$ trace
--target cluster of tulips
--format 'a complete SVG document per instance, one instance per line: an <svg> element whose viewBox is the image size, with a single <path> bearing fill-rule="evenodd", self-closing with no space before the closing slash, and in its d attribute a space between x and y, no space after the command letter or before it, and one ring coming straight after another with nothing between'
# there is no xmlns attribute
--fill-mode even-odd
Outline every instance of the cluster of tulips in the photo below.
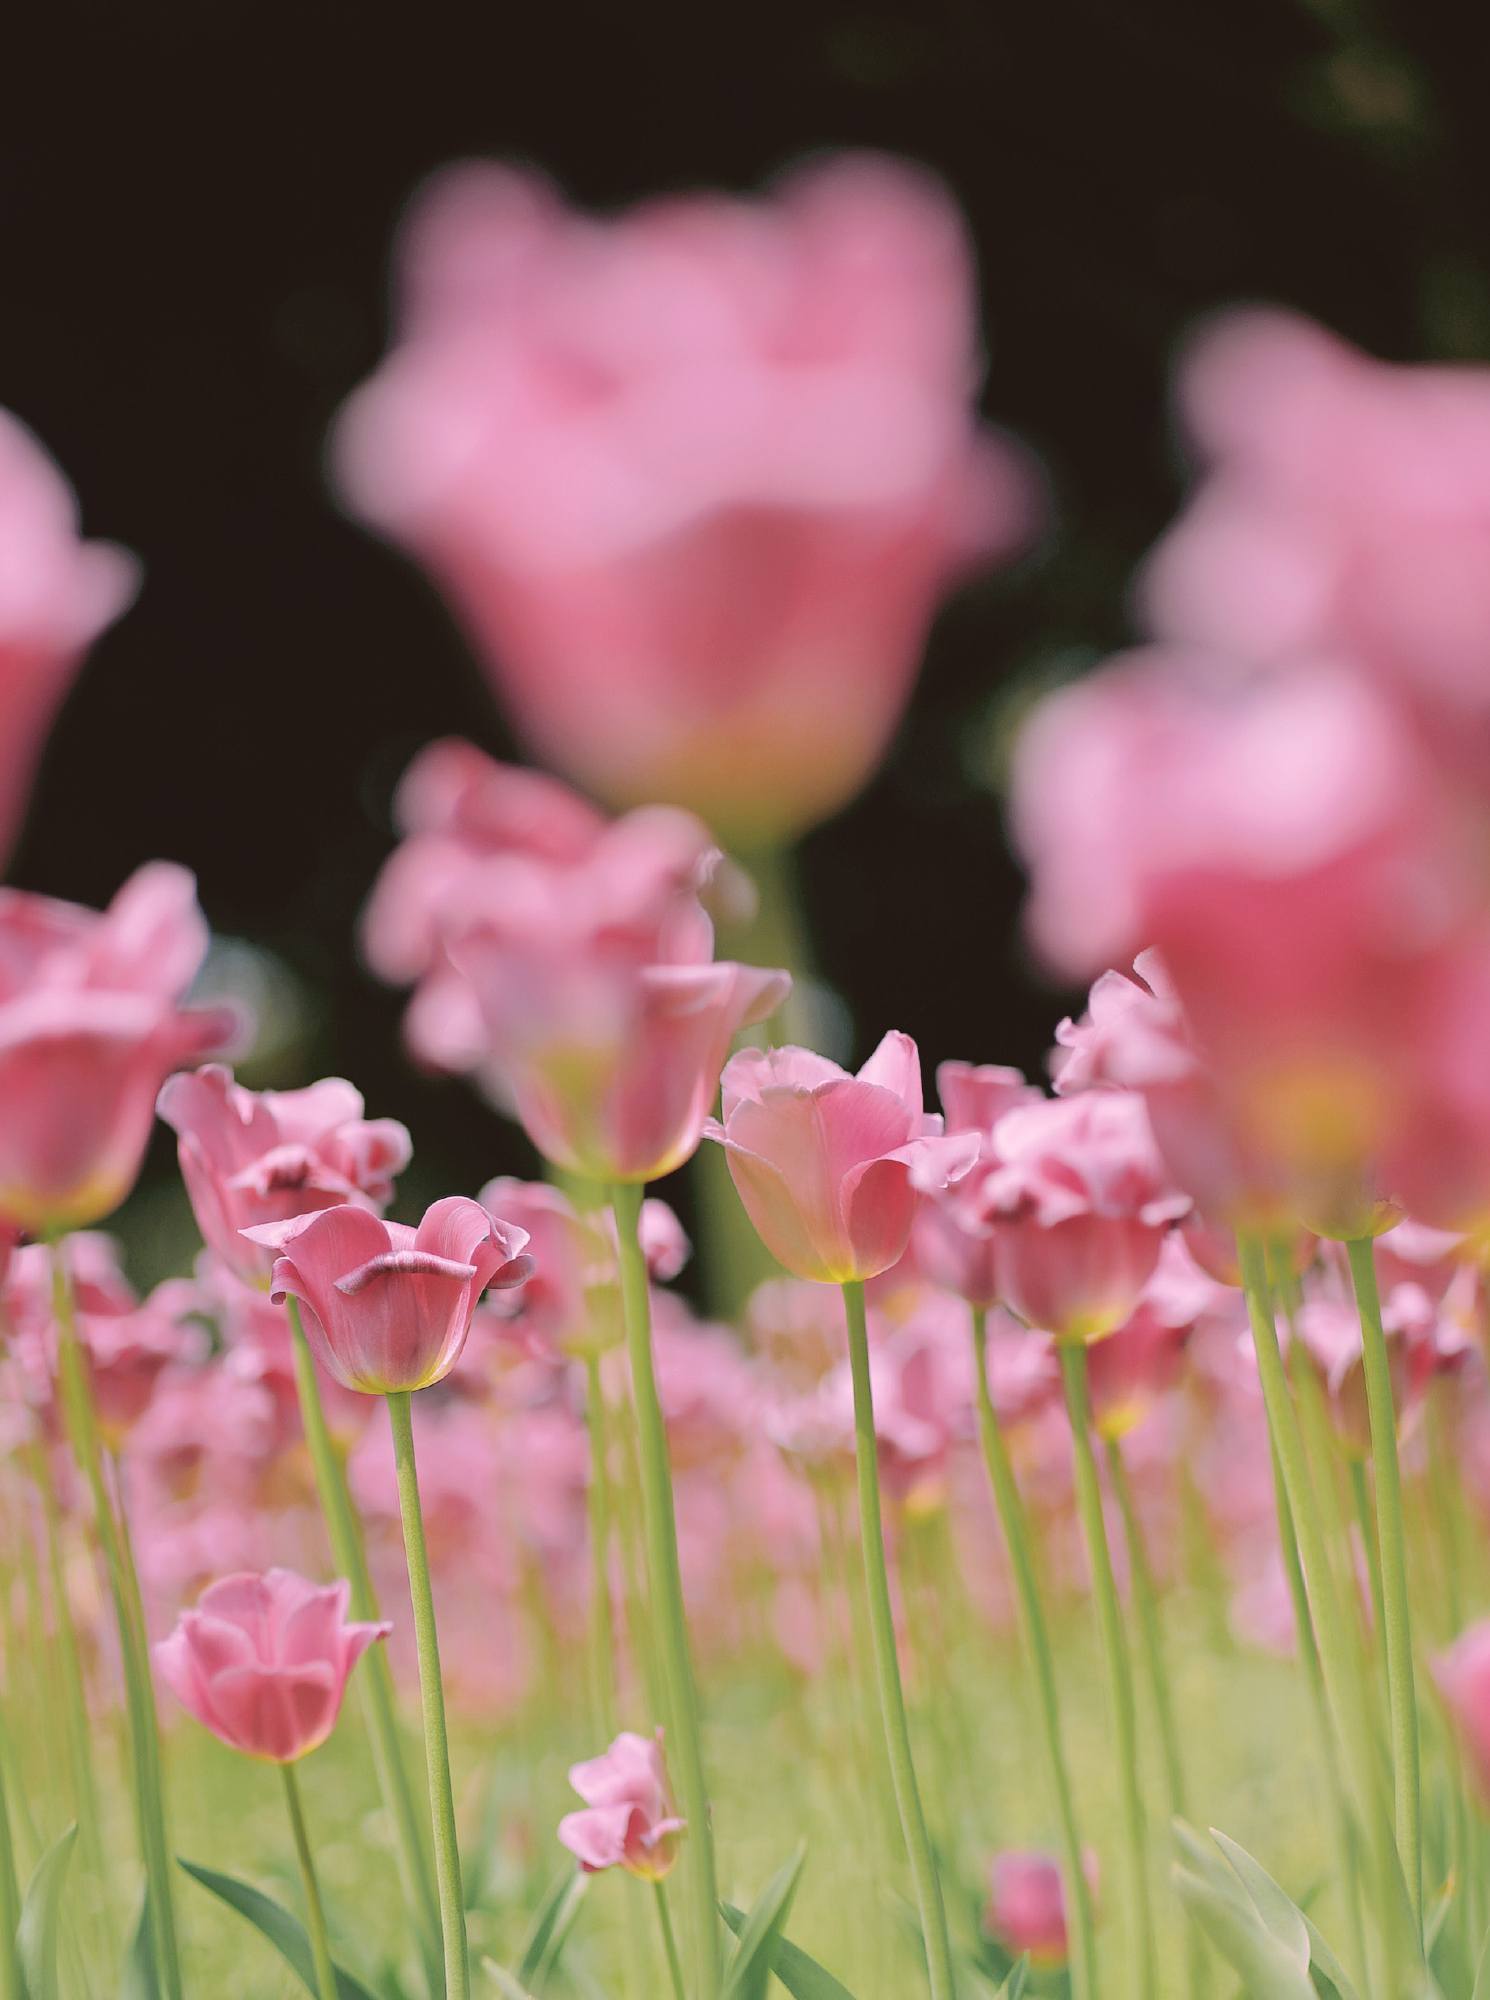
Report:
<svg viewBox="0 0 1490 2000"><path fill-rule="evenodd" d="M1490 384L1481 374L1382 367L1281 316L1234 319L1200 345L1182 384L1205 478L1142 575L1137 609L1153 643L1043 698L1015 744L1010 825L1031 873L1030 937L1090 1003L1055 1030L1049 1088L995 1063L943 1062L930 1112L916 1043L892 1030L856 1071L785 1038L794 970L716 958L716 932L791 939L783 850L861 784L892 731L938 593L965 562L1014 544L1035 507L1022 456L974 424L969 261L940 193L889 162L832 161L757 206L694 199L595 224L528 176L466 168L426 196L408 233L405 336L341 421L334 462L351 505L414 551L454 599L534 745L614 807L457 742L422 751L395 801L401 837L363 913L369 966L411 992L408 1048L519 1122L545 1166L389 1221L412 1140L342 1079L256 1092L224 1066L247 1021L190 997L209 940L189 874L151 863L101 912L0 889L0 1490L8 1536L0 1594L0 2000L187 2000L192 1982L161 1692L234 1751L280 1767L300 1913L215 1866L188 1873L257 1926L316 2000L559 1993L762 2000L773 1980L798 2000L1040 1993L1104 2000L1475 2000L1489 1989L1490 1524L1490 1057ZM768 1658L826 1697L840 1895L874 1881L896 1925L879 1966L831 1969L793 1935L800 1850L739 1909L731 1791L719 1785L712 1702ZM0 428L0 815L12 829L65 674L133 588L126 557L79 541L69 494L37 445ZM1209 1819L1198 1716L1175 1693L1179 1631L1194 1600L1221 1607L1235 1645L1295 1662L1300 1739L1274 1745L1317 1799L1312 1877L1292 1890ZM465 1765L474 1728L522 1729L546 1695L589 1749L545 1846L572 1856L516 1959L481 1948ZM404 1944L378 1974L328 1916L316 1829L336 1804L296 1774L333 1733L353 1671L379 1807L371 1857ZM131 1193L157 1116L174 1132L202 1256L141 1299L102 1224ZM703 1320L675 1288L692 1248L673 1209L647 1190L705 1153L704 1222L758 1278L731 1317ZM992 1849L999 1802L967 1795L968 1675L983 1726L1029 1717L1028 1812L1051 1846ZM113 1934L124 1857L99 1732L121 1710L143 1903L127 1944ZM1068 1653L1089 1608L1106 1687L1105 1759L1076 1756ZM587 1959L578 1886L610 1869L632 1878L621 1935ZM18 1725L32 1709L57 1765L34 1800ZM404 1688L418 1676L425 1782L406 1763Z"/></svg>

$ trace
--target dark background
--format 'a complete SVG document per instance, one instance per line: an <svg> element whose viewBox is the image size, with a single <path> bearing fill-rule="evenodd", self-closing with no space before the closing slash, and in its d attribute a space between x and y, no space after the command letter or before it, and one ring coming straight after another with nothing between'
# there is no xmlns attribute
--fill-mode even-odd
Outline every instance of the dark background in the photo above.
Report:
<svg viewBox="0 0 1490 2000"><path fill-rule="evenodd" d="M992 357L985 407L1029 440L1049 467L1055 526L1032 561L963 594L936 627L919 696L892 761L857 805L807 842L802 878L823 965L854 1007L861 1053L887 1024L915 1032L929 1061L955 1054L1038 1067L1061 1001L1025 963L1017 937L1018 875L1003 852L996 794L999 741L1024 692L1124 639L1126 577L1183 490L1165 394L1173 348L1196 316L1232 299L1280 299L1397 358L1490 353L1488 63L1473 11L1260 0L998 0L798 0L733 8L422 6L137 4L32 8L6 26L0 92L0 400L32 425L79 488L88 531L124 541L147 565L143 598L94 652L54 737L13 879L96 905L135 863L159 853L193 865L214 928L269 945L296 973L311 1013L281 1082L337 1069L413 1126L429 1191L472 1186L527 1152L462 1086L417 1078L398 1045L399 1002L359 970L352 921L389 843L388 796L416 746L453 730L504 753L513 748L442 605L411 568L338 517L323 483L322 442L332 411L383 350L386 246L403 199L426 171L466 153L516 154L544 164L583 202L606 205L698 182L746 189L806 150L847 143L905 151L940 169L968 211L978 246Z"/></svg>

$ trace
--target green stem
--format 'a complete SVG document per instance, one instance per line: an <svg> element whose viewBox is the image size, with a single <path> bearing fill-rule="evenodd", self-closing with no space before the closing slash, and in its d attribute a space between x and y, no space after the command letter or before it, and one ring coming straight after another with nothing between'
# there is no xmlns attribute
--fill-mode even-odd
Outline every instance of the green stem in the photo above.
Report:
<svg viewBox="0 0 1490 2000"><path fill-rule="evenodd" d="M0 2000L27 2000L15 1941L20 1915L20 1901L3 1769L0 1767Z"/></svg>
<svg viewBox="0 0 1490 2000"><path fill-rule="evenodd" d="M669 1697L675 1770L690 1837L681 1863L692 1890L696 2000L715 2000L720 1984L719 1918L712 1828L703 1760L695 1678L685 1619L668 1449L652 1354L648 1273L638 1234L643 1187L619 1182L609 1190L616 1225L624 1319L639 1447L641 1497L653 1626L658 1634L665 1686Z"/></svg>
<svg viewBox="0 0 1490 2000"><path fill-rule="evenodd" d="M286 1763L280 1766L306 1905L308 1930L319 2000L338 2000L337 1980L330 1949L323 1906L304 1815L299 1786L292 1764Z"/></svg>
<svg viewBox="0 0 1490 2000"><path fill-rule="evenodd" d="M1073 2000L1091 2000L1096 1991L1096 1960L1093 1910L1063 1739L1052 1648L1035 1569L1026 1516L1007 1445L994 1410L987 1375L986 1312L973 1307L972 1316L978 1419L982 1450L1012 1570L1026 1649L1035 1670L1047 1770L1060 1826L1068 1904L1073 1913L1071 1979Z"/></svg>
<svg viewBox="0 0 1490 2000"><path fill-rule="evenodd" d="M1386 1615L1380 1558L1370 1492L1365 1465L1361 1459L1351 1456L1347 1468L1350 1490L1366 1568L1374 1628L1378 1632L1384 1632Z"/></svg>
<svg viewBox="0 0 1490 2000"><path fill-rule="evenodd" d="M1374 1905L1395 1991L1404 1990L1398 1976L1404 1961L1421 1962L1406 1933L1409 1917L1388 1815L1382 1802L1374 1729L1337 1590L1322 1522L1309 1473L1302 1433L1279 1344L1263 1243L1248 1234L1238 1234L1238 1250L1268 1424L1278 1458L1299 1547L1329 1705L1345 1751L1375 1881Z"/></svg>
<svg viewBox="0 0 1490 2000"><path fill-rule="evenodd" d="M52 1302L57 1331L59 1388L74 1452L89 1489L120 1641L138 1828L147 1881L147 1907L158 1976L167 2000L182 2000L183 1990L176 1934L169 1844L166 1831L158 1724L145 1634L137 1606L137 1591L104 1474L103 1454L89 1376L78 1337L64 1241L52 1244Z"/></svg>
<svg viewBox="0 0 1490 2000"><path fill-rule="evenodd" d="M57 1649L57 1669L62 1688L69 1758L82 1859L102 1895L106 1885L106 1863L100 1829L98 1796L92 1762L90 1727L78 1639L67 1584L59 1501L47 1445L36 1445L31 1456L32 1475L41 1500L46 1541L47 1571Z"/></svg>
<svg viewBox="0 0 1490 2000"><path fill-rule="evenodd" d="M417 1649L423 1713L427 1775L445 1967L446 2000L470 2000L469 1956L437 1634L415 1457L410 1392L400 1391L386 1395L392 1436Z"/></svg>
<svg viewBox="0 0 1490 2000"><path fill-rule="evenodd" d="M591 1635L593 1698L598 1736L609 1743L618 1730L615 1651L610 1581L611 1509L606 1412L599 1354L591 1350L585 1354L586 1381L585 1410L589 1446L590 1474L587 1493L592 1576Z"/></svg>
<svg viewBox="0 0 1490 2000"><path fill-rule="evenodd" d="M899 1667L885 1556L878 1471L878 1461L863 1284L851 1280L843 1285L853 1388L856 1464L861 1538L875 1671L886 1750L921 1920L932 2000L950 2000L955 1991L944 1903L916 1777Z"/></svg>
<svg viewBox="0 0 1490 2000"><path fill-rule="evenodd" d="M1154 1919L1148 1881L1147 1824L1139 1770L1136 1708L1132 1675L1107 1533L1096 1461L1091 1444L1086 1349L1079 1343L1061 1342L1058 1349L1073 1442L1076 1498L1088 1555L1098 1627L1105 1660L1121 1790L1129 1893L1131 1988L1135 2000L1145 2000L1157 1991Z"/></svg>
<svg viewBox="0 0 1490 2000"><path fill-rule="evenodd" d="M401 1885L419 1941L431 1993L437 1992L441 1973L440 1918L427 1844L420 1830L412 1787L398 1731L392 1670L384 1646L371 1647L356 1678L380 1793L391 1825ZM350 1612L359 1621L378 1622L380 1613L359 1521L349 1493L343 1465L327 1422L316 1369L296 1299L286 1300L300 1413L318 1494L336 1568L351 1584Z"/></svg>
<svg viewBox="0 0 1490 2000"><path fill-rule="evenodd" d="M654 1882L654 1889L659 1928L669 1972L674 2000L687 2000L678 1948L662 1882Z"/></svg>
<svg viewBox="0 0 1490 2000"><path fill-rule="evenodd" d="M1347 1251L1360 1316L1373 1463L1393 1762L1396 1839L1415 1922L1421 1935L1423 1858L1422 1853L1420 1751L1407 1571L1406 1539L1394 1398L1370 1237L1350 1241Z"/></svg>

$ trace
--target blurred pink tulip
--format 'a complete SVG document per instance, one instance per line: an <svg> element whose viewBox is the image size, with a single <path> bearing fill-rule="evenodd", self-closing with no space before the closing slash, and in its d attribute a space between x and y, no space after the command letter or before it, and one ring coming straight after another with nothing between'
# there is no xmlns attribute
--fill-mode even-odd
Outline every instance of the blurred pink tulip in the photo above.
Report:
<svg viewBox="0 0 1490 2000"><path fill-rule="evenodd" d="M208 942L191 875L171 864L155 863L136 871L103 914L18 891L0 889L0 1090L7 1112L0 1124L0 1219L37 1236L88 1226L116 1209L134 1184L151 1131L156 1097L166 1073L228 1039L236 1024L230 1010L183 1011L177 1003L201 964Z"/></svg>
<svg viewBox="0 0 1490 2000"><path fill-rule="evenodd" d="M1468 1756L1477 1783L1483 1796L1490 1800L1490 1619L1482 1619L1462 1633L1449 1649L1433 1662L1433 1675Z"/></svg>
<svg viewBox="0 0 1490 2000"><path fill-rule="evenodd" d="M62 474L33 435L10 414L0 410L0 683L0 867L8 859L27 804L35 769L55 714L86 648L128 607L138 588L139 568L134 558L113 545L79 539L77 502Z"/></svg>
<svg viewBox="0 0 1490 2000"><path fill-rule="evenodd" d="M979 372L970 252L955 208L931 177L890 159L851 155L799 170L761 203L704 195L653 202L607 223L572 212L540 177L497 165L466 164L438 178L414 205L402 247L403 340L343 412L335 437L334 474L350 509L418 557L452 598L517 725L541 755L617 805L667 800L703 811L739 846L781 842L840 807L873 772L901 715L938 600L965 570L1024 541L1036 510L1035 484L1021 452L978 426L972 400Z"/></svg>
<svg viewBox="0 0 1490 2000"><path fill-rule="evenodd" d="M393 1120L365 1121L362 1095L341 1078L330 1078L301 1090L253 1092L235 1083L230 1068L210 1065L169 1078L160 1093L156 1112L177 1133L180 1166L198 1224L208 1248L246 1283L269 1281L274 1253L242 1236L244 1229L343 1204L364 1205L378 1212L392 1198L394 1177L408 1164L412 1149L406 1127Z"/></svg>
<svg viewBox="0 0 1490 2000"><path fill-rule="evenodd" d="M577 1858L587 1874L618 1865L647 1881L660 1882L671 1871L684 1822L673 1813L662 1756L660 1728L654 1739L623 1731L601 1756L570 1767L569 1782L586 1802L585 1809L568 1814L558 1823L558 1838Z"/></svg>
<svg viewBox="0 0 1490 2000"><path fill-rule="evenodd" d="M1060 1866L1055 1856L1036 1850L1008 1850L994 1857L989 1870L990 1896L983 1920L985 1929L1015 1955L1028 1953L1032 1964L1041 1968L1065 1964L1068 1948L1065 1894ZM1095 1857L1086 1856L1086 1874L1095 1886Z"/></svg>
<svg viewBox="0 0 1490 2000"><path fill-rule="evenodd" d="M533 1265L524 1252L527 1232L494 1219L478 1202L450 1196L429 1208L417 1228L383 1221L364 1208L341 1205L250 1230L251 1239L276 1251L270 1294L276 1303L291 1295L301 1302L309 1341L334 1378L348 1388L375 1395L418 1390L441 1380L457 1362L482 1291L522 1285Z"/></svg>
<svg viewBox="0 0 1490 2000"><path fill-rule="evenodd" d="M996 1237L983 1200L983 1184L997 1164L992 1131L1006 1111L1044 1097L1038 1087L1029 1084L1018 1069L945 1061L937 1070L938 1090L949 1133L977 1133L981 1142L978 1162L968 1173L924 1201L916 1217L912 1254L918 1271L931 1281L985 1311L994 1308L1000 1297L995 1255Z"/></svg>
<svg viewBox="0 0 1490 2000"><path fill-rule="evenodd" d="M1115 1332L1129 1317L1156 1267L1168 1229L1190 1206L1188 1198L1175 1192L1157 1151L1143 1100L1135 1093L1105 1090L1018 1107L1001 1118L991 1141L1001 1163L983 1184L984 1211L995 1229L998 1278L1003 1302L1029 1324L1064 1340L1090 1342Z"/></svg>
<svg viewBox="0 0 1490 2000"><path fill-rule="evenodd" d="M777 1260L796 1276L833 1284L866 1279L893 1266L906 1249L921 1193L943 1188L968 1171L979 1154L976 1134L941 1135L941 1119L924 1113L919 1054L909 1037L892 1031L853 1077L828 1060L802 1048L744 1049L730 1060L722 1076L723 1122L711 1121L705 1134L725 1147L735 1187L760 1236Z"/></svg>
<svg viewBox="0 0 1490 2000"><path fill-rule="evenodd" d="M322 1588L291 1572L276 1568L264 1574L241 1573L223 1578L205 1590L195 1609L182 1614L172 1634L152 1648L156 1671L191 1714L229 1746L264 1760L290 1764L325 1742L335 1724L351 1670L368 1646L393 1630L389 1623L357 1623L346 1620L351 1587L343 1580Z"/></svg>

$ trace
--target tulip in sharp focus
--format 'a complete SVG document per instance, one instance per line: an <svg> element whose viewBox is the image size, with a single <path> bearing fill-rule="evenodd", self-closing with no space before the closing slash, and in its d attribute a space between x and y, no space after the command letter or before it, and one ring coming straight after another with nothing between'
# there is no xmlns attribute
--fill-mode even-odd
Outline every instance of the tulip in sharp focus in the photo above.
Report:
<svg viewBox="0 0 1490 2000"><path fill-rule="evenodd" d="M849 156L797 171L760 203L700 195L650 203L607 223L573 212L540 177L495 165L466 165L440 177L415 205L402 248L403 340L345 411L336 438L336 478L352 509L422 561L452 598L516 723L542 756L615 804L668 800L701 810L739 846L788 839L853 796L879 761L906 701L936 604L962 572L1024 539L1035 507L1021 456L978 425L972 401L980 371L969 247L954 207L931 177L888 159Z"/></svg>
<svg viewBox="0 0 1490 2000"><path fill-rule="evenodd" d="M392 1198L394 1177L407 1165L411 1151L408 1131L395 1120L366 1121L361 1094L341 1078L329 1078L302 1090L253 1092L234 1082L231 1069L209 1064L198 1071L171 1076L159 1094L157 1113L177 1132L179 1161L198 1225L209 1248L245 1283L267 1283L274 1261L273 1250L244 1236L242 1231L333 1206L362 1204L377 1212Z"/></svg>
<svg viewBox="0 0 1490 2000"><path fill-rule="evenodd" d="M865 1279L886 1270L905 1253L921 1192L941 1189L968 1171L979 1154L976 1134L942 1135L940 1119L924 1112L918 1051L908 1036L891 1031L855 1076L804 1048L743 1049L727 1064L722 1081L724 1120L711 1122L706 1134L725 1147L735 1187L760 1236L779 1262L796 1276L835 1284Z"/></svg>
<svg viewBox="0 0 1490 2000"><path fill-rule="evenodd" d="M112 1212L133 1188L151 1131L156 1096L167 1073L227 1040L235 1021L227 1010L184 1010L178 1003L201 964L208 942L191 875L176 866L157 862L136 871L103 913L12 890L0 890L0 1102L0 1220L37 1235L86 1227Z"/></svg>
<svg viewBox="0 0 1490 2000"><path fill-rule="evenodd" d="M570 1783L586 1802L585 1808L568 1814L559 1822L558 1838L578 1859L584 1872L597 1872L617 1865L648 1881L659 1882L671 1871L685 1822L673 1812L662 1755L661 1729L652 1740L632 1732L622 1732L601 1756L572 1766L569 1772Z"/></svg>
<svg viewBox="0 0 1490 2000"><path fill-rule="evenodd" d="M997 1237L997 1267L1004 1302L1025 1321L1064 1340L1090 1342L1113 1332L1127 1320L1155 1269L1168 1229L1191 1205L1173 1190L1158 1154L1142 1099L1132 1092L1098 1091L1076 1097L1045 1100L1010 1111L999 1123L992 1139L1001 1163L985 1184L984 1200Z"/></svg>
<svg viewBox="0 0 1490 2000"><path fill-rule="evenodd" d="M283 1764L298 1760L324 1743L336 1723L349 1674L369 1645L388 1634L391 1624L348 1622L349 1585L343 1580L321 1588L288 1570L273 1569L264 1574L242 1573L220 1579L204 1592L194 1610L184 1611L171 1635L152 1648L156 1671L191 1714L224 1742L249 1755Z"/></svg>
<svg viewBox="0 0 1490 2000"><path fill-rule="evenodd" d="M87 647L127 608L139 584L135 558L113 545L79 539L76 499L61 473L31 433L7 412L0 411L0 708L0 864L8 857L29 797L34 770L55 712Z"/></svg>
<svg viewBox="0 0 1490 2000"><path fill-rule="evenodd" d="M531 1271L526 1232L496 1219L475 1201L450 1196L429 1208L417 1228L382 1220L364 1208L343 1205L252 1230L252 1239L277 1251L270 1293L276 1304L291 1295L299 1301L311 1346L336 1380L348 1388L383 1395L426 1388L446 1376L460 1356L482 1291L520 1286Z"/></svg>

